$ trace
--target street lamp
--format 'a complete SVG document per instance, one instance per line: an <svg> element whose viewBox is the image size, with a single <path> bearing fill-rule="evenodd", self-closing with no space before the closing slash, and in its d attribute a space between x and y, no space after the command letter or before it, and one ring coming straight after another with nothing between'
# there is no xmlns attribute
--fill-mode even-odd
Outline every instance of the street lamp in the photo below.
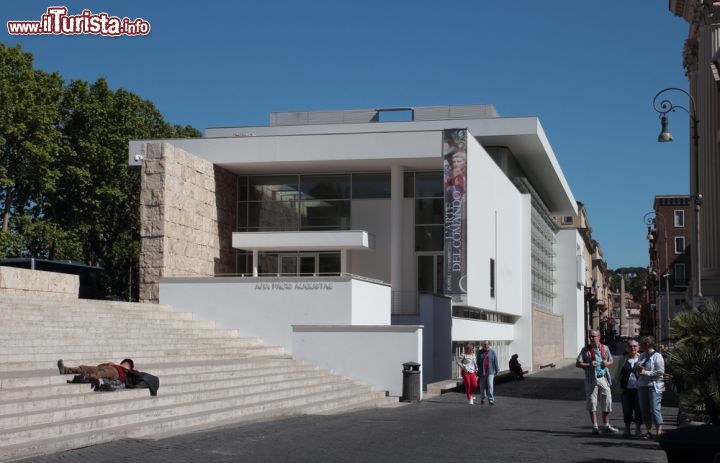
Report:
<svg viewBox="0 0 720 463"><path fill-rule="evenodd" d="M667 228L667 223L663 214L652 210L644 215L644 222L647 226L648 232L647 238L649 242L653 242L655 237L651 231L657 231L657 216L662 220L663 228L665 266L665 270L661 276L665 278L665 294L667 314L666 325L668 343L669 341L669 330L671 318L669 290L669 280L671 273L669 266L668 251ZM658 305L657 309L658 317L657 315L658 324L661 324L660 308ZM659 265L657 265L657 271L660 271ZM658 337L658 342L661 342L661 337ZM659 328L658 332L662 333L661 328Z"/></svg>
<svg viewBox="0 0 720 463"><path fill-rule="evenodd" d="M700 305L703 297L702 292L702 285L700 242L700 210L703 199L700 192L699 175L699 121L697 117L695 101L691 95L686 91L682 89L673 87L669 87L658 92L653 99L653 107L656 112L660 114L661 126L661 132L658 138L658 142L669 142L673 140L672 136L668 129L668 113L673 112L677 109L681 109L686 112L690 116L692 123L694 156L695 160L694 169L694 190L692 196L695 207L694 221L695 229L695 244L694 248L695 266L695 296L693 299L693 307L696 308ZM691 105L689 110L683 106L674 104L668 99L657 100L662 93L674 91L685 94L689 99Z"/></svg>

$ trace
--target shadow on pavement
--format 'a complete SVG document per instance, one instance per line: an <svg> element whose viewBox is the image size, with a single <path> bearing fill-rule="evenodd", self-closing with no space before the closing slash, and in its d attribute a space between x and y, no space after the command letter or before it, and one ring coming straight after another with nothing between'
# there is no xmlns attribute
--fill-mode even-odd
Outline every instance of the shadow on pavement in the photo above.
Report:
<svg viewBox="0 0 720 463"><path fill-rule="evenodd" d="M583 378L554 378L530 376L523 380L518 380L497 385L495 389L495 395L509 397L552 400L585 401L584 382Z"/></svg>

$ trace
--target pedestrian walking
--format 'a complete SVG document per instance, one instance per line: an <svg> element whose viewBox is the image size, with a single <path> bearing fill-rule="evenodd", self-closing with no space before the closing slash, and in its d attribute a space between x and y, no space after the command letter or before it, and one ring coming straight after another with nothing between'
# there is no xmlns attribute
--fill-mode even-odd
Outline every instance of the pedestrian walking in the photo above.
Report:
<svg viewBox="0 0 720 463"><path fill-rule="evenodd" d="M640 407L642 412L643 420L647 429L646 435L641 436L645 439L652 439L653 435L651 431L653 424L655 427L656 436L662 434L663 419L661 412L661 406L662 396L665 388L664 383L664 379L665 365L663 356L654 349L655 345L655 339L651 336L646 336L640 339L640 346L643 352L635 366L635 371L638 376L638 386Z"/></svg>
<svg viewBox="0 0 720 463"><path fill-rule="evenodd" d="M600 334L598 330L591 330L589 336L589 344L581 349L576 361L576 367L585 369L586 404L592 424L592 434L600 434L597 419L597 409L601 410L603 421L603 432L611 434L620 432L610 424L609 419L612 408L612 396L610 378L608 367L614 363L609 347L600 342Z"/></svg>
<svg viewBox="0 0 720 463"><path fill-rule="evenodd" d="M642 418L638 390L638 376L634 369L639 359L639 343L635 340L631 340L627 342L628 351L616 373L617 377L613 383L617 390L621 395L621 399L623 414L625 425L624 436L631 436L631 424L635 424L636 437L641 437L641 430Z"/></svg>
<svg viewBox="0 0 720 463"><path fill-rule="evenodd" d="M464 384L469 405L474 405L474 398L472 394L478 386L477 375L476 377L477 368L474 347L471 343L468 343L465 348L465 352L457 361L461 371L461 374Z"/></svg>
<svg viewBox="0 0 720 463"><path fill-rule="evenodd" d="M490 405L495 405L493 390L494 390L494 378L499 370L497 356L494 350L490 349L489 341L482 341L482 347L477 354L477 364L479 375L479 385L481 392L480 403L484 404L486 397Z"/></svg>

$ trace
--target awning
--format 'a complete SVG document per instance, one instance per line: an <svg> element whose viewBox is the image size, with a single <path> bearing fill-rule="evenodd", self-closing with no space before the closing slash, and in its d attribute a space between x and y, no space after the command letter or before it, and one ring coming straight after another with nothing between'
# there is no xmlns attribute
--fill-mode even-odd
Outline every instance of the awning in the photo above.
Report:
<svg viewBox="0 0 720 463"><path fill-rule="evenodd" d="M339 230L335 231L288 231L266 232L234 232L232 236L232 247L237 249L265 251L309 251L314 250L318 251L331 250L364 250L375 249L375 236L363 230Z"/></svg>

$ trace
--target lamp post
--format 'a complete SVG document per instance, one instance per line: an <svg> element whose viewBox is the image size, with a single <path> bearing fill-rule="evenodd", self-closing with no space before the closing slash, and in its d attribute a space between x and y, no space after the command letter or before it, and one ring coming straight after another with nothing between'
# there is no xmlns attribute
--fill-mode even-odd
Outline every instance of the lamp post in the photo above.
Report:
<svg viewBox="0 0 720 463"><path fill-rule="evenodd" d="M692 194L695 212L694 216L695 236L694 256L695 258L695 297L693 297L693 307L697 309L702 303L702 284L700 242L700 210L703 199L700 191L699 176L699 121L696 112L696 105L693 97L686 91L682 89L673 87L669 87L658 92L653 99L653 107L656 112L660 114L661 126L661 132L658 137L658 142L670 142L674 139L668 129L668 113L673 112L677 109L681 109L689 115L692 121L694 158L694 188ZM689 99L691 105L689 110L683 106L674 104L668 99L658 99L664 92L675 91L686 95Z"/></svg>
<svg viewBox="0 0 720 463"><path fill-rule="evenodd" d="M644 222L647 226L648 232L647 238L650 243L654 242L655 238L651 231L657 232L657 217L661 218L663 226L664 252L664 264L665 269L661 276L665 278L665 289L666 311L667 316L666 321L666 332L669 345L669 330L671 318L669 288L669 280L671 273L669 266L668 251L667 228L667 223L663 214L652 210L644 215ZM661 309L658 305L657 309L658 315L657 319L659 325L661 322ZM660 267L658 263L657 267L657 271L660 271ZM661 337L658 337L658 342L661 342ZM660 333L662 333L660 328Z"/></svg>

